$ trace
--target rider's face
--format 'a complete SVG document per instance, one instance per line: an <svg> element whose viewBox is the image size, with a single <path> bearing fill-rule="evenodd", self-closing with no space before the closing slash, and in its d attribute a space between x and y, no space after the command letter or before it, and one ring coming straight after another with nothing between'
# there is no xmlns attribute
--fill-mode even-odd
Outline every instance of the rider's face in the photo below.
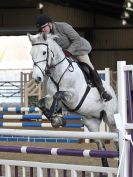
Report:
<svg viewBox="0 0 133 177"><path fill-rule="evenodd" d="M51 29L51 24L49 22L48 24L41 28L41 31L46 33L50 33Z"/></svg>

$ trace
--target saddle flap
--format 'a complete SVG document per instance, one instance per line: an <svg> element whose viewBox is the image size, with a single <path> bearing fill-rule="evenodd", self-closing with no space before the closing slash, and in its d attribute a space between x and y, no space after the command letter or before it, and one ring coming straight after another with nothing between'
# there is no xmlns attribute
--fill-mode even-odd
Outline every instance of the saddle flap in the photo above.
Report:
<svg viewBox="0 0 133 177"><path fill-rule="evenodd" d="M90 67L88 66L89 65L83 62L79 62L77 63L79 67L83 73L87 84L91 85L93 88L94 84L91 76Z"/></svg>

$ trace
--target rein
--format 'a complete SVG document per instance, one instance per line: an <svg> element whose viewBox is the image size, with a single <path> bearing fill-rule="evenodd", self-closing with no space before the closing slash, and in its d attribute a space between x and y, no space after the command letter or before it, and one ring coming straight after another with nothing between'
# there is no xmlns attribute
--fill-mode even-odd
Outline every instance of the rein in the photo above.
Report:
<svg viewBox="0 0 133 177"><path fill-rule="evenodd" d="M68 69L71 73L72 72L74 71L74 68L72 64L72 61L68 60L68 58L66 56L62 61L58 63L59 64L65 60L66 58L67 60L69 63L69 64L60 78L58 82L58 84L50 75L50 78L55 85L56 85L57 91L59 91L59 85L61 81L61 80ZM71 66L73 70L71 72L69 69ZM55 65L56 67L57 65L57 64Z"/></svg>

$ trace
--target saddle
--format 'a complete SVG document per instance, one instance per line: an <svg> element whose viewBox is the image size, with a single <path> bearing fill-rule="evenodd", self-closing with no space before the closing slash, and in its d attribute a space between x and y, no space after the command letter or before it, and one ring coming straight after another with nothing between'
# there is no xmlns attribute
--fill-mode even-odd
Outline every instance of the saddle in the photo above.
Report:
<svg viewBox="0 0 133 177"><path fill-rule="evenodd" d="M87 85L91 85L89 86L94 87L95 85L95 84L92 78L93 78L91 70L92 72L92 70L89 66L89 65L83 62L78 61L76 57L71 54L70 56L70 53L68 51L64 51L65 56L68 57L70 58L68 59L74 59L74 61L76 61L79 67L83 73L84 76L86 81Z"/></svg>
<svg viewBox="0 0 133 177"><path fill-rule="evenodd" d="M93 86L94 88L95 84L92 78L93 78L91 70L93 70L89 67L90 66L83 62L79 62L77 63L79 67L83 73L87 84L91 85L92 88Z"/></svg>

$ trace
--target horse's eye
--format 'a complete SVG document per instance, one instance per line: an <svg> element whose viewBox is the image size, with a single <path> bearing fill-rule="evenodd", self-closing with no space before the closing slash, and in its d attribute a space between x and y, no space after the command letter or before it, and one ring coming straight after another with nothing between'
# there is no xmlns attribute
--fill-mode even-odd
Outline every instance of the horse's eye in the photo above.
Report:
<svg viewBox="0 0 133 177"><path fill-rule="evenodd" d="M44 56L46 53L46 51L44 51L43 54Z"/></svg>

